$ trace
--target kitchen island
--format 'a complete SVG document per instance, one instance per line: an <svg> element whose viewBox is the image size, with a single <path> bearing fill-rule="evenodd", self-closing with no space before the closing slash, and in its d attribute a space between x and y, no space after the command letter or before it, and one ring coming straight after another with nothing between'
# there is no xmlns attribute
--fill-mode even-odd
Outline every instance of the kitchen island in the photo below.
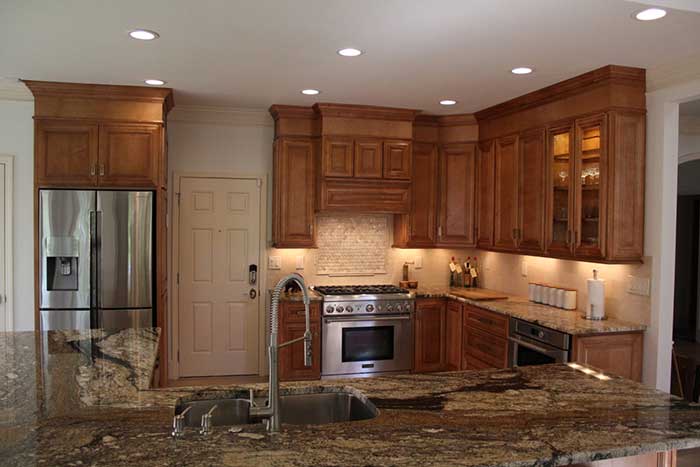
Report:
<svg viewBox="0 0 700 467"><path fill-rule="evenodd" d="M200 399L223 395L244 396L250 386L263 394L265 385L190 389L184 388L157 390L148 389L157 352L158 329L111 333L100 331L0 334L0 374L5 382L0 387L0 457L3 465L111 465L124 466L187 465L274 466L483 466L504 467L569 465L637 455L630 465L656 465L657 457L672 466L674 450L700 446L700 407L624 379L600 379L563 364L507 370L388 376L366 379L290 383L282 385L282 393L348 391L369 399L379 410L379 415L371 420L312 426L285 426L281 434L269 437L260 424L243 426L237 434L219 426L207 437L190 428L177 441L170 436L173 410L178 399Z"/></svg>

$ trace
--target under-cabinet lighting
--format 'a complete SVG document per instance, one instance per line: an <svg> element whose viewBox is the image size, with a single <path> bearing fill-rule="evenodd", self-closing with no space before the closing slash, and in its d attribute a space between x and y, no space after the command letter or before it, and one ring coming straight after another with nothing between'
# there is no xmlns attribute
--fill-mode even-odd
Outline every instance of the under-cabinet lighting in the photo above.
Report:
<svg viewBox="0 0 700 467"><path fill-rule="evenodd" d="M651 21L663 18L668 13L664 10L659 8L651 8L638 12L635 16L636 19L642 21Z"/></svg>
<svg viewBox="0 0 700 467"><path fill-rule="evenodd" d="M149 41L157 39L160 37L158 33L154 31L142 29L136 29L129 32L129 36L134 39L146 41Z"/></svg>

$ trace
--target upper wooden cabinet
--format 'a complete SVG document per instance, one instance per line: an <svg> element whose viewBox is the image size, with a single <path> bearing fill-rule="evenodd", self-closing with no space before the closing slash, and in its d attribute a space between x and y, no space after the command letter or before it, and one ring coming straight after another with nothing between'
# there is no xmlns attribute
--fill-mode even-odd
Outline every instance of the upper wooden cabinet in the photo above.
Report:
<svg viewBox="0 0 700 467"><path fill-rule="evenodd" d="M457 143L443 146L440 153L440 191L438 241L439 246L469 247L475 245L475 218L476 162L476 145L472 143Z"/></svg>
<svg viewBox="0 0 700 467"><path fill-rule="evenodd" d="M155 187L158 183L159 168L161 149L161 126L146 124L100 124L99 143L98 172L98 185L105 187Z"/></svg>
<svg viewBox="0 0 700 467"><path fill-rule="evenodd" d="M494 240L492 246L483 232L491 229L487 206L479 200L479 246L503 251L605 262L628 262L641 260L643 253L645 153L645 73L643 69L608 66L476 113L479 122L482 155L490 156L490 145L494 146ZM487 167L479 167L479 191L489 188L491 181Z"/></svg>
<svg viewBox="0 0 700 467"><path fill-rule="evenodd" d="M35 127L35 161L36 179L39 186L64 186L68 187L97 186L98 137L99 133L99 125L77 121L37 120Z"/></svg>
<svg viewBox="0 0 700 467"><path fill-rule="evenodd" d="M371 139L359 139L355 142L354 163L354 176L362 178L381 178L383 173L382 168L383 156L381 140Z"/></svg>
<svg viewBox="0 0 700 467"><path fill-rule="evenodd" d="M494 220L494 247L498 249L515 250L517 246L518 200L518 136L508 136L498 139L495 143L495 159Z"/></svg>
<svg viewBox="0 0 700 467"><path fill-rule="evenodd" d="M332 177L352 177L354 173L353 165L354 161L354 142L352 138L334 137L327 137L323 139L323 150L321 168L323 176Z"/></svg>
<svg viewBox="0 0 700 467"><path fill-rule="evenodd" d="M315 226L314 205L315 170L314 143L310 138L300 138L284 137L276 140L274 145L273 176L273 243L275 247L305 248L315 246L314 224Z"/></svg>
<svg viewBox="0 0 700 467"><path fill-rule="evenodd" d="M489 248L493 246L494 238L494 208L495 186L495 145L493 141L484 141L479 144L479 148L477 160L477 214L476 218L477 230L477 247L482 248Z"/></svg>
<svg viewBox="0 0 700 467"><path fill-rule="evenodd" d="M383 177L389 179L410 180L412 172L411 147L411 143L404 141L385 141L383 147Z"/></svg>

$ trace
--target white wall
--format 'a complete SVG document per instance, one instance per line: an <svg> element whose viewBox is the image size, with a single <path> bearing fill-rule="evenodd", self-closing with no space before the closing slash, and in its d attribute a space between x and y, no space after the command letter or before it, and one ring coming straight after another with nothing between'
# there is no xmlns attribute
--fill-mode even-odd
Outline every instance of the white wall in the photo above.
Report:
<svg viewBox="0 0 700 467"><path fill-rule="evenodd" d="M34 330L34 249L33 242L34 234L33 211L33 118L34 101L20 101L0 100L0 154L14 155L14 218L12 222L13 232L13 253L14 259L13 282L14 307L13 314L15 330Z"/></svg>

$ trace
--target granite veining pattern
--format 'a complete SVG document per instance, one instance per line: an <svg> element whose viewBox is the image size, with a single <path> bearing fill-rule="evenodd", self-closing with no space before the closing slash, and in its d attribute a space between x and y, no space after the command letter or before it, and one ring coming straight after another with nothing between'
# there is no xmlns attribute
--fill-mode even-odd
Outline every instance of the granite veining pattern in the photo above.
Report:
<svg viewBox="0 0 700 467"><path fill-rule="evenodd" d="M219 426L208 437L188 428L184 437L175 441L170 435L173 406L178 400L247 395L247 387L262 395L265 385L166 390L144 389L143 384L150 376L159 331L153 330L120 333L0 333L0 373L6 382L0 386L0 455L3 466L45 465L156 466L226 466L277 467L374 466L421 467L426 466L505 467L552 466L673 449L700 446L700 407L625 379L603 381L561 364L505 370L387 376L375 378L288 383L281 386L286 393L349 391L370 399L380 410L378 417L363 421L314 426L286 426L280 435L268 436L260 424L243 426L237 434Z"/></svg>
<svg viewBox="0 0 700 467"><path fill-rule="evenodd" d="M506 299L482 301L476 301L459 296L459 289L441 288L420 288L415 291L416 298L449 298L498 313L514 317L573 335L586 335L606 333L641 331L646 329L646 325L613 319L598 321L588 320L583 318L580 311L571 311L531 302L524 297L510 296Z"/></svg>

